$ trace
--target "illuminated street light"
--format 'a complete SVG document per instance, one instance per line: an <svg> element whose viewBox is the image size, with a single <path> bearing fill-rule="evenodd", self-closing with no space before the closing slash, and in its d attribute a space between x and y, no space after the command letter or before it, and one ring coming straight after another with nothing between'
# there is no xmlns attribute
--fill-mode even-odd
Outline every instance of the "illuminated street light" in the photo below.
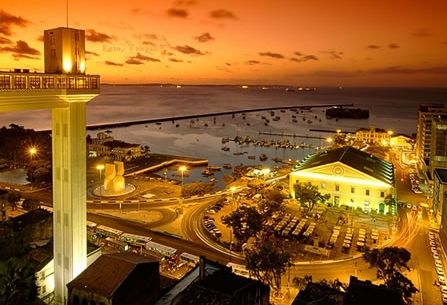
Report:
<svg viewBox="0 0 447 305"><path fill-rule="evenodd" d="M390 136L394 134L395 133L391 130L390 130L387 132Z"/></svg>
<svg viewBox="0 0 447 305"><path fill-rule="evenodd" d="M31 159L32 160L35 155L36 155L38 151L36 147L32 146L34 147L30 147L28 151L30 155Z"/></svg>
<svg viewBox="0 0 447 305"><path fill-rule="evenodd" d="M336 131L338 135L339 134L341 133L341 129L337 129Z"/></svg>
<svg viewBox="0 0 447 305"><path fill-rule="evenodd" d="M329 138L326 138L326 142L330 144L334 141L333 140L331 137L327 137Z"/></svg>
<svg viewBox="0 0 447 305"><path fill-rule="evenodd" d="M184 165L181 166L177 169L180 171L181 175L181 185L183 188L184 178L184 173L187 169L188 168Z"/></svg>
<svg viewBox="0 0 447 305"><path fill-rule="evenodd" d="M100 184L99 189L99 195L101 198L102 184L101 186L102 176L102 170L104 170L104 164L100 164L96 166L96 168L99 172L99 180Z"/></svg>

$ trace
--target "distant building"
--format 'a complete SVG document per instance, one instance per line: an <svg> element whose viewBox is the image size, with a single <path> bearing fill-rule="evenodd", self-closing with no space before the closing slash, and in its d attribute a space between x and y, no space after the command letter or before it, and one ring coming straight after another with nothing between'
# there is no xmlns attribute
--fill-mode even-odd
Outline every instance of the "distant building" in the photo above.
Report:
<svg viewBox="0 0 447 305"><path fill-rule="evenodd" d="M141 145L128 143L122 141L116 140L112 137L102 132L98 133L96 138L90 138L88 145L89 156L94 157L111 156L117 161L121 161L125 160L128 161L142 156L141 149Z"/></svg>
<svg viewBox="0 0 447 305"><path fill-rule="evenodd" d="M422 104L419 109L417 123L416 154L418 161L418 166L419 170L427 182L431 182L433 179L433 171L436 166L437 160L438 158L436 154L437 147L442 147L445 142L445 125L447 125L447 109L444 104ZM440 157L445 157L445 153L441 152Z"/></svg>
<svg viewBox="0 0 447 305"><path fill-rule="evenodd" d="M366 129L368 128L362 128L357 130L355 135L356 139L356 141L358 141L370 144L381 145L386 145L386 146L390 145L390 141L392 132L386 131L385 129L370 127L372 128Z"/></svg>
<svg viewBox="0 0 447 305"><path fill-rule="evenodd" d="M68 305L81 305L85 304L106 305L152 305L158 299L160 292L159 262L137 254L124 252L120 253L103 255L67 285L68 291Z"/></svg>
<svg viewBox="0 0 447 305"><path fill-rule="evenodd" d="M393 164L369 154L349 146L331 150L321 151L305 159L290 173L289 180L289 187L292 197L295 198L294 186L297 182L301 183L305 183L309 182L317 187L322 194L330 194L329 202L336 206L344 205L354 208L361 208L364 212L369 212L373 210L379 213L389 213L389 207L385 205L385 200L389 195L395 198L396 194L395 190L394 169Z"/></svg>
<svg viewBox="0 0 447 305"><path fill-rule="evenodd" d="M232 273L231 269L225 266L209 262L201 258L199 265L184 277L158 300L154 305L194 305L198 304L217 305L268 305L270 289L259 281L243 277Z"/></svg>
<svg viewBox="0 0 447 305"><path fill-rule="evenodd" d="M400 149L408 151L412 151L414 148L415 142L414 144L414 139L409 136L402 134L398 134L391 136L390 142L390 146L394 148Z"/></svg>
<svg viewBox="0 0 447 305"><path fill-rule="evenodd" d="M298 294L292 304L293 305L404 305L404 302L399 291L390 289L382 285L375 285L368 281L362 281L351 275L348 288L345 292L323 285L315 283L310 283L302 290Z"/></svg>

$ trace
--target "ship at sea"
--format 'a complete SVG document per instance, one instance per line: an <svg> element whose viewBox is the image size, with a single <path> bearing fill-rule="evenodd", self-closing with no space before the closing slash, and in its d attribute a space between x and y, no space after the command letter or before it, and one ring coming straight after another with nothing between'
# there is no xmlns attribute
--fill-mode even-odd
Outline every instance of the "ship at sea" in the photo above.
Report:
<svg viewBox="0 0 447 305"><path fill-rule="evenodd" d="M326 118L329 119L334 119L332 118L341 119L368 119L369 117L369 110L367 109L354 108L338 107L333 107L326 110Z"/></svg>

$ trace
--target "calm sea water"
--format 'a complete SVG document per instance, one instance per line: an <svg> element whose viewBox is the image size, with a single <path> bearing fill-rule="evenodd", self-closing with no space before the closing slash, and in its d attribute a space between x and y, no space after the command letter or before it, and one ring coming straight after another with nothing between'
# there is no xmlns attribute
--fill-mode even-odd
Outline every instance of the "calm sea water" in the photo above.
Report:
<svg viewBox="0 0 447 305"><path fill-rule="evenodd" d="M261 132L273 132L325 138L328 134L310 131L310 129L321 129L353 131L358 128L372 126L388 129L398 133L413 134L416 130L416 119L418 106L422 103L447 103L447 89L360 88L333 89L324 88L311 92L287 92L282 88L272 88L263 91L260 87L243 88L234 86L185 86L181 88L150 86L117 86L103 85L102 94L88 104L88 123L93 124L117 122L181 115L274 106L313 105L318 104L351 103L360 108L370 109L370 120L326 120L323 111L319 109L298 115L296 124L292 120L292 111L274 113L281 116L280 120L264 126L261 116L269 117L267 112L253 113L247 114L245 120L239 115L234 118L230 116L217 117L215 123L212 118L200 120L192 125L189 120L182 122L132 126L113 130L112 135L117 139L149 145L153 152L207 158L212 165L233 164L259 164L259 154L266 154L269 158L264 164L274 166L272 158L289 159L300 159L314 150L304 149L292 150L250 146L240 147L230 143L230 152L221 151L221 137L247 136L261 140L278 139L283 140L288 139L296 144L305 143L314 146L324 145L324 140L282 137L272 137L258 134ZM0 125L17 123L30 128L43 129L50 128L50 111L33 111L31 112L0 114ZM190 180L204 179L201 175L201 168L190 172ZM247 152L241 156L234 155L234 152ZM247 159L249 155L256 156L256 160ZM217 173L217 179L221 178L222 173Z"/></svg>

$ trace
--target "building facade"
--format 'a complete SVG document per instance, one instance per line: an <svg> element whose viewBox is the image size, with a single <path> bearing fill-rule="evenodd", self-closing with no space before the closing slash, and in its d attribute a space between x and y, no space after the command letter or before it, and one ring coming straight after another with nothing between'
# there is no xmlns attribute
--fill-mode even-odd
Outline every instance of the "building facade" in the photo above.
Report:
<svg viewBox="0 0 447 305"><path fill-rule="evenodd" d="M289 180L289 185L291 196L295 198L294 184L299 183L305 183L309 182L318 187L320 193L330 195L329 203L338 206L347 206L357 209L361 209L366 212L374 211L383 214L394 212L394 208L386 204L389 197L395 198L396 194L394 184L394 168L392 164L366 153L348 146L340 148L326 151L322 151L307 158L300 163L294 171L290 173Z"/></svg>
<svg viewBox="0 0 447 305"><path fill-rule="evenodd" d="M128 161L142 156L142 148L140 144L136 144L128 143L122 141L116 140L112 137L104 133L98 133L96 138L90 138L88 145L89 156L94 157L111 156L114 160L118 161L122 161L124 160Z"/></svg>
<svg viewBox="0 0 447 305"><path fill-rule="evenodd" d="M362 128L357 130L355 136L357 141L358 141L370 144L380 145L384 145L389 146L392 133L392 132L383 129L371 127L370 129Z"/></svg>
<svg viewBox="0 0 447 305"><path fill-rule="evenodd" d="M435 169L434 173L433 194L433 201L432 205L433 213L436 219L440 225L440 238L443 246L447 251L447 169Z"/></svg>
<svg viewBox="0 0 447 305"><path fill-rule="evenodd" d="M418 169L427 182L432 182L433 178L433 170L436 167L432 165L434 154L432 154L432 149L437 146L438 140L437 138L438 134L436 128L433 134L433 125L441 126L446 124L447 120L447 108L442 104L424 104L420 106L418 113L416 145L416 155L418 162ZM432 123L436 120L435 124Z"/></svg>

